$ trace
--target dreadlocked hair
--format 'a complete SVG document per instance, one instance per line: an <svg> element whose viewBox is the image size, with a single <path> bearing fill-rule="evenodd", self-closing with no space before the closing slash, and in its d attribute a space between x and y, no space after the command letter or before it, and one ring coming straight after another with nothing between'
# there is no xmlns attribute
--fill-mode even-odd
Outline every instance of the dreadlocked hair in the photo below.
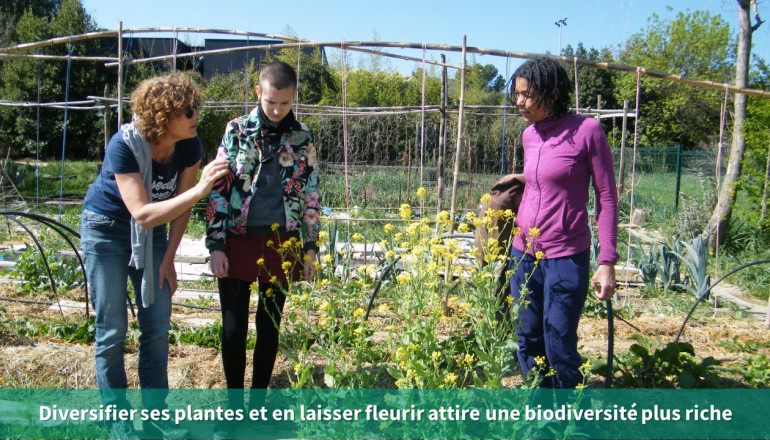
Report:
<svg viewBox="0 0 770 440"><path fill-rule="evenodd" d="M571 86L566 70L559 62L545 57L537 57L527 61L518 68L513 74L508 94L509 103L516 106L515 82L517 78L525 79L528 84L527 94L533 96L535 105L543 103L547 118L561 117L569 112Z"/></svg>

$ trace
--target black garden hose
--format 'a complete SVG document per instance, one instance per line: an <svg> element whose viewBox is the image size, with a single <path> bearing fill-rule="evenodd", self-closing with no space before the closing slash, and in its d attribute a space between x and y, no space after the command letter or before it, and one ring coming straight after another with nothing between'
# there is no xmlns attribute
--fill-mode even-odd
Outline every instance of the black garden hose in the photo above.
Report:
<svg viewBox="0 0 770 440"><path fill-rule="evenodd" d="M693 313L699 302L706 298L712 289L723 280L734 273L751 266L761 264L770 263L770 259L766 260L761 260L748 263L742 265L732 270L720 278L710 286L706 289L699 295L691 309L687 315L674 341L674 342L678 342L680 337L683 332L687 322Z"/></svg>

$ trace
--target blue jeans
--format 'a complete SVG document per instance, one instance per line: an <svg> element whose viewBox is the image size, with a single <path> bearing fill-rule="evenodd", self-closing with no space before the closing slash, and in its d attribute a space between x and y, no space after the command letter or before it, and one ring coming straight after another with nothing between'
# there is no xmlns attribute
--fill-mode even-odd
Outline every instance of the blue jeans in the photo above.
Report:
<svg viewBox="0 0 770 440"><path fill-rule="evenodd" d="M516 321L517 325L518 349L517 355L526 382L531 380L530 371L538 372L542 380L539 385L544 388L574 388L584 380L579 369L582 364L582 359L577 348L577 332L578 324L588 292L589 282L590 249L574 255L560 258L535 260L533 256L512 248L511 255L511 269L515 269L510 282L511 294L517 300L521 295L521 286L526 283L528 291L525 298L529 304L520 308ZM552 368L556 374L546 377L541 377ZM540 364L536 358L540 358L545 361Z"/></svg>
<svg viewBox="0 0 770 440"><path fill-rule="evenodd" d="M129 407L124 394L127 384L124 362L125 342L128 324L127 311L127 282L130 277L135 293L135 304L140 332L139 345L138 375L142 389L168 389L167 369L168 361L168 332L170 324L171 302L168 283L161 289L157 289L158 269L167 246L165 226L154 228L153 235L154 267L156 284L154 303L146 308L142 307L141 294L141 283L143 271L128 266L131 252L129 222L110 218L85 208L82 213L81 224L81 247L95 315L95 365L97 386L102 390L102 398L105 404L116 404L120 407ZM143 402L146 408L164 408L167 392L156 391Z"/></svg>

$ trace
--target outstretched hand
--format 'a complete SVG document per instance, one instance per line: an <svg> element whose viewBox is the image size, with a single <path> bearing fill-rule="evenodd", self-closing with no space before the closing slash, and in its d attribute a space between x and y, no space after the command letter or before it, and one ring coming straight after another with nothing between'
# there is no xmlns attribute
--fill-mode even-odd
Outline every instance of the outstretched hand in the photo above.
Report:
<svg viewBox="0 0 770 440"><path fill-rule="evenodd" d="M198 183L199 188L204 195L208 194L211 190L213 186L217 181L226 176L229 171L229 162L226 160L221 158L217 158L208 163L202 170L200 179Z"/></svg>

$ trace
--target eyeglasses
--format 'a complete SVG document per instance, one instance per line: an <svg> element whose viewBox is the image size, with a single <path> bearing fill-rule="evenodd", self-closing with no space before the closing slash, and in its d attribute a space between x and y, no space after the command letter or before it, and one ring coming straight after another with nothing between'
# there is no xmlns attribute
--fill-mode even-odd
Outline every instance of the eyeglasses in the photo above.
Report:
<svg viewBox="0 0 770 440"><path fill-rule="evenodd" d="M193 116L195 112L200 110L200 106L196 104L196 105L187 108L184 115L187 119L191 119Z"/></svg>

